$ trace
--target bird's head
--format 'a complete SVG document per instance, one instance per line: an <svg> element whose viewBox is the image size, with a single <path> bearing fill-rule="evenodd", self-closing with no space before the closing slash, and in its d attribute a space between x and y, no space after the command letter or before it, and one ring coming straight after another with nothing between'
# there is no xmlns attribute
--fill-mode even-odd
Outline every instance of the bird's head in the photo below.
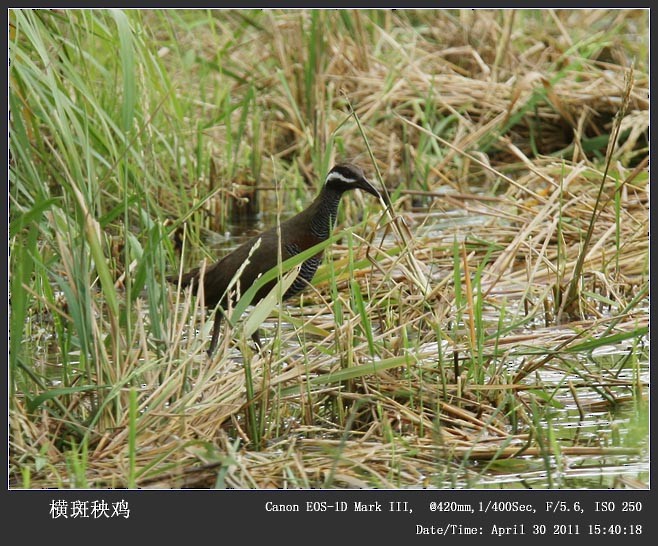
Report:
<svg viewBox="0 0 658 546"><path fill-rule="evenodd" d="M380 199L380 194L370 183L366 178L362 170L357 166L350 164L337 164L331 169L327 175L325 183L325 188L334 191L343 192L355 189L361 189Z"/></svg>

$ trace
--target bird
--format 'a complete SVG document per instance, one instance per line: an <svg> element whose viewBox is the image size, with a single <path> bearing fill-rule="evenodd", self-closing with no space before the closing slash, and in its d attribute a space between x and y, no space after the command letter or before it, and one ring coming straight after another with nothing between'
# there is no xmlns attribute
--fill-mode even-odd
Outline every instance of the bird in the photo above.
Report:
<svg viewBox="0 0 658 546"><path fill-rule="evenodd" d="M205 274L201 275L201 267L195 268L186 273L167 277L168 282L177 283L182 287L194 285L198 291L201 276L206 309L216 308L211 342L207 352L211 358L218 341L222 314L219 307L225 310L237 300L235 292L226 290L236 274L242 268L237 281L233 286L239 286L242 294L262 275L277 265L280 235L281 261L288 259L328 239L334 229L339 204L344 193L356 189L362 190L382 200L381 194L368 180L360 167L349 163L341 163L333 166L327 175L319 193L306 209L276 226L270 228L255 236L204 270ZM303 262L296 278L281 298L286 300L296 295L309 285L322 260L323 250ZM267 295L278 280L273 279L258 290L251 303L256 304ZM257 329L251 337L258 348L262 347ZM252 251L259 239L261 243Z"/></svg>

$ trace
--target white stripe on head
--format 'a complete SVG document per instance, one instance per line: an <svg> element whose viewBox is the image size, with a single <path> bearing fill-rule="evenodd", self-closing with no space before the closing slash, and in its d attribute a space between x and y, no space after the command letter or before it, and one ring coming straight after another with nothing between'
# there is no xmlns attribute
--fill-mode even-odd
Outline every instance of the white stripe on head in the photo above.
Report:
<svg viewBox="0 0 658 546"><path fill-rule="evenodd" d="M357 182L359 180L356 178L348 178L342 175L340 172L335 171L328 174L326 179L325 184L327 184L331 181L338 180L349 184Z"/></svg>

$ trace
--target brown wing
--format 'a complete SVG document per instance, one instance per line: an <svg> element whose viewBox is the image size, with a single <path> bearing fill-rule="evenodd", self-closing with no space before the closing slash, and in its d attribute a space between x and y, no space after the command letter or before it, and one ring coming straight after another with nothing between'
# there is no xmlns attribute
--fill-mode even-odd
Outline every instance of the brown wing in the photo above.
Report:
<svg viewBox="0 0 658 546"><path fill-rule="evenodd" d="M241 296L254 283L260 274L265 273L276 266L279 246L279 232L275 226L244 243L226 256L207 268L204 275L204 298L207 307L214 307L222 298L222 306L226 307L226 290L237 271L243 267L238 283L233 286L233 290L239 290ZM320 242L317 236L304 227L307 210L280 224L281 241L281 255L284 260ZM303 280L297 279L294 289L286 293L286 297L298 292L312 277L321 259L321 252L303 265L302 272ZM196 268L181 276L181 286L187 286L193 281L198 285L200 268ZM275 278L261 288L252 301L256 303L266 295L276 283ZM178 282L178 276L167 277L172 282ZM251 251L260 239L258 247Z"/></svg>

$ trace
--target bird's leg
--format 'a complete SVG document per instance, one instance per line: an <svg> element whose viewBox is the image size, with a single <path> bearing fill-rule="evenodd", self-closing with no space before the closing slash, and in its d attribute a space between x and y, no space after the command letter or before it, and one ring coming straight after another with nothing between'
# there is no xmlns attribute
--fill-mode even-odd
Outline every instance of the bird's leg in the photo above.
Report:
<svg viewBox="0 0 658 546"><path fill-rule="evenodd" d="M258 350L258 351L262 351L263 344L262 343L259 336L259 331L257 328L256 331L251 335L252 339L256 345Z"/></svg>
<svg viewBox="0 0 658 546"><path fill-rule="evenodd" d="M218 342L219 333L221 324L221 320L222 316L221 311L217 309L214 316L214 322L211 341L210 345L207 352L210 358L214 352Z"/></svg>

